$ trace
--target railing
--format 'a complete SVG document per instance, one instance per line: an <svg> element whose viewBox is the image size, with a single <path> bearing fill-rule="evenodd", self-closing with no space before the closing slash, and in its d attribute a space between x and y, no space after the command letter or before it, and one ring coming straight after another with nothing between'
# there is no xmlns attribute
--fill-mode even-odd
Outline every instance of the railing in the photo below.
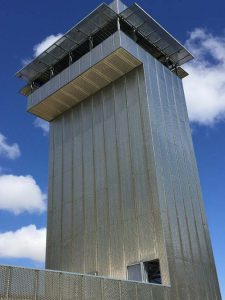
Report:
<svg viewBox="0 0 225 300"><path fill-rule="evenodd" d="M0 266L0 299L9 300L23 300L33 299L36 300L89 300L89 299L96 300L135 300L140 299L142 300L165 299L168 291L168 287L160 285L149 284L105 278L91 275L45 270L39 270L7 266Z"/></svg>

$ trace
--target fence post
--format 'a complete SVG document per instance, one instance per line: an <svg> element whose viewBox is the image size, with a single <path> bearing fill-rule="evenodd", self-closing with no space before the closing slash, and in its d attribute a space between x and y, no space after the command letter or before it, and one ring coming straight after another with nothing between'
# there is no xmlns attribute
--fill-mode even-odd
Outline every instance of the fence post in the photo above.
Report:
<svg viewBox="0 0 225 300"><path fill-rule="evenodd" d="M10 284L11 284L10 280L11 282L11 268L9 265L8 270L8 274L7 283L6 298L8 300L9 298Z"/></svg>
<svg viewBox="0 0 225 300"><path fill-rule="evenodd" d="M62 298L62 289L63 291L62 282L62 274L60 271L59 276L59 300L63 299Z"/></svg>
<svg viewBox="0 0 225 300"><path fill-rule="evenodd" d="M38 299L37 298L38 283L38 270L35 270L34 275L34 300Z"/></svg>

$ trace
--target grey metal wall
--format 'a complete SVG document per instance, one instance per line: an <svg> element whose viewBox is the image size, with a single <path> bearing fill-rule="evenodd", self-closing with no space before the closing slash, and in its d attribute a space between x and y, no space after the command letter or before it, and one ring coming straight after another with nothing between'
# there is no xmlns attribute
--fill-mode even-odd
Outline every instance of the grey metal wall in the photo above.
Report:
<svg viewBox="0 0 225 300"><path fill-rule="evenodd" d="M174 295L180 299L220 299L220 295L211 246L205 213L203 206L199 180L193 147L186 106L183 90L182 81L161 64L147 55L144 66L149 108L149 117L151 129L151 142L154 146L154 156L160 205L168 258L171 284Z"/></svg>
<svg viewBox="0 0 225 300"><path fill-rule="evenodd" d="M126 279L126 265L137 261L153 259L159 256L164 284L171 284L169 295L170 299L221 299L202 199L181 80L122 33L121 44L143 62L143 66L137 68L65 113L51 123L50 144L48 232L47 247L47 268L80 272L97 272L101 275Z"/></svg>
<svg viewBox="0 0 225 300"><path fill-rule="evenodd" d="M122 281L86 275L71 273L50 271L48 270L38 270L5 266L0 266L0 299L5 300L26 300L59 300L57 299L66 300L102 300L153 300L157 294L157 300L163 300L168 295L169 287L163 287L152 284L147 284L134 282Z"/></svg>
<svg viewBox="0 0 225 300"><path fill-rule="evenodd" d="M99 275L110 276L116 278L126 278L126 265L143 260L150 260L158 257L158 245L161 239L157 237L155 224L160 220L155 211L154 195L155 189L154 177L146 143L145 117L142 112L146 108L147 100L143 99L142 91L145 89L143 67L136 69L86 100L52 122L51 127L51 146L52 160L50 164L51 176L49 190L53 193L49 199L49 223L47 259L47 267L58 269L89 273L97 271Z"/></svg>

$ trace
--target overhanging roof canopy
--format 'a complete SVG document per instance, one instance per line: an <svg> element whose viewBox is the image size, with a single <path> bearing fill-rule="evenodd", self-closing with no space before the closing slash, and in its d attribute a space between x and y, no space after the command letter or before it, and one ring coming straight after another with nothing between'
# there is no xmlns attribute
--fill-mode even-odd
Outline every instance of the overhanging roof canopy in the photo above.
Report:
<svg viewBox="0 0 225 300"><path fill-rule="evenodd" d="M27 65L17 72L16 76L28 82L32 82L33 81L46 71L53 67L55 64L61 60L72 51L77 48L88 39L107 24L114 19L116 19L117 14L110 8L104 3L103 3L85 18L66 33L45 51Z"/></svg>
<svg viewBox="0 0 225 300"><path fill-rule="evenodd" d="M28 83L21 91L22 94L28 96L35 90L47 82L54 76L60 73L72 63L79 59L84 55L111 35L118 29L116 20L120 19L121 26L120 29L125 32L128 36L134 40L147 51L181 78L188 75L180 66L193 58L190 52L184 47L159 24L138 5L134 4L127 8L119 14L118 14L107 5L104 2L80 22L66 33L45 51L27 65L17 72L16 76L24 80Z"/></svg>
<svg viewBox="0 0 225 300"><path fill-rule="evenodd" d="M149 15L138 5L135 3L120 13L120 16L135 29L142 34L142 36L158 49L159 51L167 57L175 64L179 66L187 62L193 58L192 54L183 46L171 35L156 21Z"/></svg>

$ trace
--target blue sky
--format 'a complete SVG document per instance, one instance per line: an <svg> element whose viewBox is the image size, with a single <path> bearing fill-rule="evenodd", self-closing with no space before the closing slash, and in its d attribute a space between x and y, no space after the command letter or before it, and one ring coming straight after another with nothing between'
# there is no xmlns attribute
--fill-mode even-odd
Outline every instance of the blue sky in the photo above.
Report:
<svg viewBox="0 0 225 300"><path fill-rule="evenodd" d="M23 265L33 267L43 267L44 243L46 220L46 205L48 162L48 137L46 125L37 121L35 117L26 112L26 99L17 92L23 86L23 82L14 77L14 73L22 67L23 61L32 58L41 47L40 43L50 36L65 32L93 9L102 2L96 0L88 1L76 1L66 0L58 2L52 0L35 2L26 0L17 1L1 0L0 9L1 63L0 98L0 264ZM184 67L191 74L184 82L195 150L202 187L205 205L222 294L225 299L225 205L225 121L225 23L224 18L225 4L223 0L212 1L206 0L190 1L178 0L163 0L153 1L141 0L137 2L181 42L186 44L191 51L195 53L196 61ZM29 240L28 244L24 248L24 240ZM128 0L124 2L129 5L133 2Z"/></svg>

